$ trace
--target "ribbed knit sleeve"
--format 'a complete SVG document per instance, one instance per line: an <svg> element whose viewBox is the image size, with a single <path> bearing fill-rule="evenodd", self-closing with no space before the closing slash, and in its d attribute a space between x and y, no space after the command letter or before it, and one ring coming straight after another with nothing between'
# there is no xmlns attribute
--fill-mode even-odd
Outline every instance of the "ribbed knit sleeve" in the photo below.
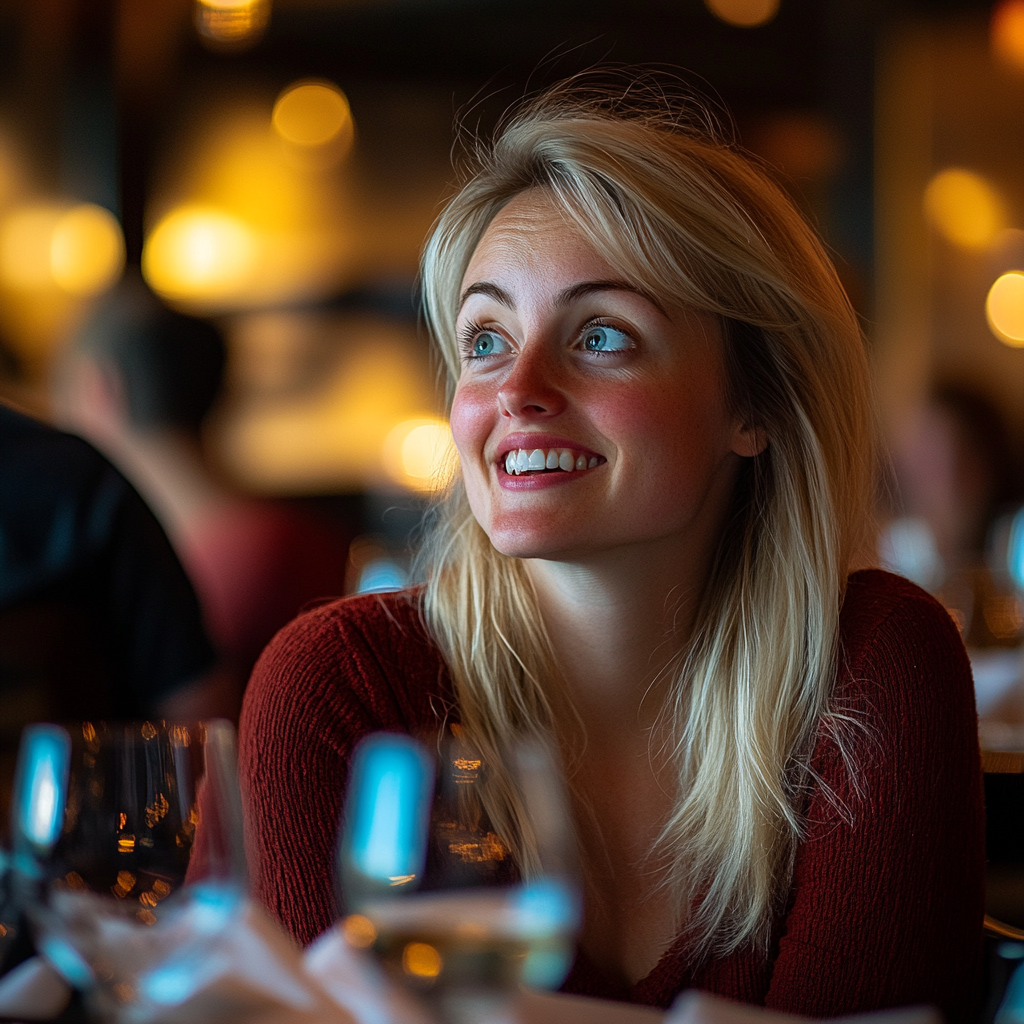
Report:
<svg viewBox="0 0 1024 1024"><path fill-rule="evenodd" d="M259 659L247 690L240 725L239 768L245 814L247 849L255 894L300 942L308 945L338 917L334 857L342 801L352 749L365 734L380 730L416 733L435 728L448 705L446 678L436 649L425 640L413 594L368 596L334 602L300 616L278 634Z"/></svg>

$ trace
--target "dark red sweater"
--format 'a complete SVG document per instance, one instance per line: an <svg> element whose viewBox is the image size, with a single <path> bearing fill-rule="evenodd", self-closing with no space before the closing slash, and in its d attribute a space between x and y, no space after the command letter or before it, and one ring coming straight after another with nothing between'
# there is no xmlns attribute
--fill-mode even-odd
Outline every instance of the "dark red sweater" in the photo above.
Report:
<svg viewBox="0 0 1024 1024"><path fill-rule="evenodd" d="M841 617L843 666L833 702L867 727L849 731L857 791L832 739L820 737L813 765L839 801L814 791L807 814L807 834L798 851L792 884L769 954L748 948L694 968L682 942L668 950L650 974L625 995L633 1001L666 1007L683 988L692 987L794 1013L823 1017L914 1003L937 1004L952 1022L973 1018L980 983L984 864L983 813L973 689L965 650L949 617L935 601L906 580L875 570L852 575ZM394 594L340 600L304 614L279 633L258 663L246 696L240 735L240 766L256 894L300 941L308 944L337 917L332 856L352 745L371 730L422 732L433 728L452 703L450 680L439 653L424 631L413 596ZM582 957L565 986L568 992L622 998Z"/></svg>

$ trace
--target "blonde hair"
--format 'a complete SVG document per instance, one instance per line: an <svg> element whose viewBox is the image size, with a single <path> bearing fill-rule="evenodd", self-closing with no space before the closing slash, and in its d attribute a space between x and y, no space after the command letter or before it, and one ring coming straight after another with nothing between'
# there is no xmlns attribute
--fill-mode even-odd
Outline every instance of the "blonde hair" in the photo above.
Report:
<svg viewBox="0 0 1024 1024"><path fill-rule="evenodd" d="M678 798L658 841L663 874L695 952L724 954L749 941L764 945L791 876L815 735L841 717L829 704L837 669L838 620L848 569L870 517L872 429L866 356L858 321L821 243L778 186L755 164L708 130L683 122L669 102L578 89L570 83L549 91L513 116L491 146L479 148L468 180L440 216L424 251L422 274L426 315L453 388L461 370L454 323L463 274L485 229L504 204L529 189L541 189L626 280L670 302L715 314L722 320L730 403L746 422L766 431L768 448L745 462L686 652L680 656L662 723L678 778ZM426 574L423 613L450 669L463 728L495 759L511 736L551 729L554 706L564 701L548 636L522 562L497 552L471 514L463 487L456 480L429 530L422 556ZM526 843L509 814L505 825L513 845Z"/></svg>

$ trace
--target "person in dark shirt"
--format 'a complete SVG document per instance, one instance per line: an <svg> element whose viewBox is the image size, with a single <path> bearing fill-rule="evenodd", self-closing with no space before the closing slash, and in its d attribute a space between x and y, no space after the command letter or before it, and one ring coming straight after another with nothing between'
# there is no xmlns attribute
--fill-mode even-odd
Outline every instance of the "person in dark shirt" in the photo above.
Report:
<svg viewBox="0 0 1024 1024"><path fill-rule="evenodd" d="M165 308L137 278L129 277L103 299L70 344L54 378L54 408L58 424L90 440L127 475L160 520L197 591L208 631L226 670L233 674L235 713L253 664L273 635L311 601L343 592L349 537L286 502L276 502L241 493L208 456L203 440L203 426L223 387L227 352L224 338L216 325Z"/></svg>
<svg viewBox="0 0 1024 1024"><path fill-rule="evenodd" d="M9 781L21 728L33 720L164 717L195 719L220 713L215 655L205 632L196 596L159 523L126 479L91 445L0 404L0 774Z"/></svg>

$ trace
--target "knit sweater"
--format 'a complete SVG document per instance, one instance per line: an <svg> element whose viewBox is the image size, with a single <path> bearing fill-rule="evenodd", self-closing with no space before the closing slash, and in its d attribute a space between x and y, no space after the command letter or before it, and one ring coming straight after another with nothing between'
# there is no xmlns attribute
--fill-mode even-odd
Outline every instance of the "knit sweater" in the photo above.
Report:
<svg viewBox="0 0 1024 1024"><path fill-rule="evenodd" d="M981 972L984 858L981 776L970 668L959 635L943 608L905 579L872 569L851 576L841 615L841 658L832 704L852 722L844 740L847 763L831 730L821 730L811 764L820 782L810 796L790 886L767 950L746 946L726 956L694 962L682 938L667 950L649 975L623 994L580 954L564 990L665 1007L687 986L792 1013L823 1017L915 1003L936 1004L950 1021L970 1020L976 1011ZM445 715L456 715L451 683L440 653L425 631L414 594L401 593L338 600L302 615L279 633L260 659L247 692L240 731L240 769L256 894L300 942L309 943L337 918L332 857L352 746L372 730L429 733Z"/></svg>

